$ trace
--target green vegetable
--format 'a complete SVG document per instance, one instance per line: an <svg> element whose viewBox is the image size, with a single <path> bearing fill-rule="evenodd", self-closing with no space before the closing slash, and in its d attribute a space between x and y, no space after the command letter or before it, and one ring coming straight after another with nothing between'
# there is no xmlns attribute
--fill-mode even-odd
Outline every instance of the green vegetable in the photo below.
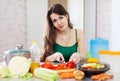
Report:
<svg viewBox="0 0 120 81"><path fill-rule="evenodd" d="M8 73L10 73L8 68L6 67L2 67L4 68L0 68L0 77L3 77L1 78L6 77L10 74Z"/></svg>
<svg viewBox="0 0 120 81"><path fill-rule="evenodd" d="M94 63L86 63L84 64L80 67L87 68L96 69L100 69L105 68L105 65L104 64Z"/></svg>
<svg viewBox="0 0 120 81"><path fill-rule="evenodd" d="M31 78L32 76L32 74L28 72L22 75L19 75L19 78L23 78L27 80Z"/></svg>
<svg viewBox="0 0 120 81"><path fill-rule="evenodd" d="M34 74L37 78L38 77L47 81L58 81L58 75L56 71L44 68L37 68L34 70Z"/></svg>
<svg viewBox="0 0 120 81"><path fill-rule="evenodd" d="M24 57L20 56L16 56L14 57L10 60L10 61L8 65L8 67L6 67L0 68L0 77L5 78L15 78L13 77L20 78L28 79L32 78L32 74L28 72L30 71L29 70L31 65L31 59L28 59Z"/></svg>

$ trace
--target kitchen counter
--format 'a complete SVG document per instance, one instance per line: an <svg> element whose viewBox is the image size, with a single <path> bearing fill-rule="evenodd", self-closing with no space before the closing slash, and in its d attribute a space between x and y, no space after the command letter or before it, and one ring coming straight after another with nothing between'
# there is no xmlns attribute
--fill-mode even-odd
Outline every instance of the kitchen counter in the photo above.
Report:
<svg viewBox="0 0 120 81"><path fill-rule="evenodd" d="M36 77L32 78L28 80L26 80L18 78L13 78L7 79L9 78L0 79L0 81L46 81L39 78L34 78ZM70 79L63 79L57 81L92 81L90 78L86 77L82 80L76 80L72 78ZM107 80L108 81L120 81L120 73L115 73L113 79Z"/></svg>
<svg viewBox="0 0 120 81"><path fill-rule="evenodd" d="M32 78L28 80L23 79L19 78L0 78L0 81L44 81L46 80L41 80L43 79L32 77L34 78ZM108 74L112 74L113 75L113 79L107 80L110 81L120 81L120 73L112 73L110 69L109 71L105 72ZM79 81L79 80L75 80L74 78L69 78L71 79L61 79L57 81ZM87 77L86 77L82 80L80 80L81 81L92 81L91 78ZM0 64L0 68L1 67L5 66L5 62L1 62Z"/></svg>
<svg viewBox="0 0 120 81"><path fill-rule="evenodd" d="M44 81L46 80L41 80L43 79L32 77L34 78L32 78L28 80L23 79L19 78L1 78L0 81ZM120 73L114 73L114 74L109 71L106 73L111 74L115 75L114 76L113 79L106 80L109 81L120 81ZM57 81L92 81L91 78L86 77L82 80L75 80L74 78L68 79L61 79Z"/></svg>

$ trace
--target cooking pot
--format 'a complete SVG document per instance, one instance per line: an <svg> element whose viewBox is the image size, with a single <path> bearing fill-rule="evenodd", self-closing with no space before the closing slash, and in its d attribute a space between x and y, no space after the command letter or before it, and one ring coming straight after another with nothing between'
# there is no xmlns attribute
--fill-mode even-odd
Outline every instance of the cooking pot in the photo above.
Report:
<svg viewBox="0 0 120 81"><path fill-rule="evenodd" d="M6 64L7 66L12 57L17 56L23 56L27 58L31 58L31 54L30 54L29 50L25 50L23 49L23 45L17 44L15 49L11 49L7 51L5 51L5 58Z"/></svg>

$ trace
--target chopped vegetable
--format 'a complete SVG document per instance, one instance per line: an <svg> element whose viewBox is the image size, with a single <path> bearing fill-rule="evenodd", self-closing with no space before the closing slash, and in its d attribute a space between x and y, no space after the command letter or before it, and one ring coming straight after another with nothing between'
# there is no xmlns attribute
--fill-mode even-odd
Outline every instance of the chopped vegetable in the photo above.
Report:
<svg viewBox="0 0 120 81"><path fill-rule="evenodd" d="M105 68L105 65L104 64L94 63L86 63L81 66L82 68L91 69L100 69Z"/></svg>
<svg viewBox="0 0 120 81"><path fill-rule="evenodd" d="M60 64L62 63L53 64L50 62L45 62L42 64L41 65L42 68L46 68L55 70L62 69L75 68L76 68L76 64L73 62L68 62L64 63Z"/></svg>
<svg viewBox="0 0 120 81"><path fill-rule="evenodd" d="M77 65L73 62L66 62L65 66L66 64L66 67L72 68L75 68L76 66Z"/></svg>

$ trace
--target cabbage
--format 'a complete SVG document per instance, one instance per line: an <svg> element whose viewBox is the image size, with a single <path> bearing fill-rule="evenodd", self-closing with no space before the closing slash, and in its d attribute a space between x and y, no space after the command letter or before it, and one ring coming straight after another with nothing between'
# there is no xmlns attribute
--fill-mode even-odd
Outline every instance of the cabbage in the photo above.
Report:
<svg viewBox="0 0 120 81"><path fill-rule="evenodd" d="M28 72L30 68L32 60L30 59L28 59L22 56L16 56L14 57L9 61L8 68L11 74L14 75L20 75L24 74Z"/></svg>
<svg viewBox="0 0 120 81"><path fill-rule="evenodd" d="M32 73L29 73L29 71L31 64L32 60L30 59L25 58L25 57L20 56L16 56L12 58L9 63L7 67L4 67L0 68L0 77L3 78L12 78L16 77L20 78L29 79L32 77Z"/></svg>

